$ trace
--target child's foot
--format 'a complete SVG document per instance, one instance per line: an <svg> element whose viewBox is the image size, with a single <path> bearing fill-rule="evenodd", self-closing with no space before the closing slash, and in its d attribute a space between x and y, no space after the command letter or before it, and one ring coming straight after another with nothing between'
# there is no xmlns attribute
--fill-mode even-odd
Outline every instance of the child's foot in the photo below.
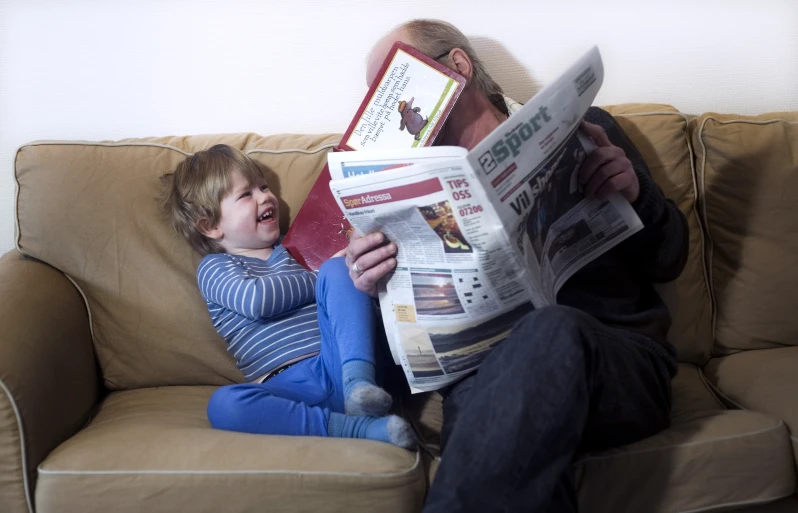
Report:
<svg viewBox="0 0 798 513"><path fill-rule="evenodd" d="M383 416L390 410L392 403L392 397L385 390L372 384L364 382L360 382L352 387L348 395L345 399L345 412L347 415L360 416Z"/></svg>
<svg viewBox="0 0 798 513"><path fill-rule="evenodd" d="M391 395L375 384L376 369L373 363L362 360L349 360L342 366L342 375L344 398L345 402L344 407L347 415L366 416L383 416L389 411L392 401Z"/></svg>
<svg viewBox="0 0 798 513"><path fill-rule="evenodd" d="M400 417L393 415L382 417L350 416L337 413L330 413L328 424L328 436L367 439L393 444L412 451L416 446L416 440L410 424Z"/></svg>

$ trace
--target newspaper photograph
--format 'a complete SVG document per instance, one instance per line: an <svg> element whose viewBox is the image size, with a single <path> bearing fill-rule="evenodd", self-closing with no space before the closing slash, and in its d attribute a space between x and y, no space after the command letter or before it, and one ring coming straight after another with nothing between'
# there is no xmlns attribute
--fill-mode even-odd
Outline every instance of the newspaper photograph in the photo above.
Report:
<svg viewBox="0 0 798 513"><path fill-rule="evenodd" d="M593 48L566 72L539 93L471 150L437 147L389 152L343 152L330 154L331 190L346 218L361 235L381 230L398 248L396 269L379 284L380 307L393 360L402 367L413 392L434 390L451 383L474 371L493 347L507 337L515 323L532 309L556 303L557 290L579 269L643 227L631 206L619 193L604 201L586 199L578 183L578 169L596 145L579 130L582 118L593 101L604 77L599 49Z"/></svg>

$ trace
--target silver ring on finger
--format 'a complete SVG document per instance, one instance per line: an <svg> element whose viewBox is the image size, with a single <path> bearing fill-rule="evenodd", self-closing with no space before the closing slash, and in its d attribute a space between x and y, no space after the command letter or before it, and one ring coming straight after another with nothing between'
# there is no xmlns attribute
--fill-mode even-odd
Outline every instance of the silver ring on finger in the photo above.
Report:
<svg viewBox="0 0 798 513"><path fill-rule="evenodd" d="M354 272L357 276L361 275L364 271L359 268L357 264L357 262L355 262L351 267L352 272Z"/></svg>

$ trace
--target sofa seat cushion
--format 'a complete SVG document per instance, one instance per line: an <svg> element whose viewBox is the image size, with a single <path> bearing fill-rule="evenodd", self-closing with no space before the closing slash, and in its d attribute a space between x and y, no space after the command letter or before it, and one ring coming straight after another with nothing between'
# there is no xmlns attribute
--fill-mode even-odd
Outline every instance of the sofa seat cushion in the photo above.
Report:
<svg viewBox="0 0 798 513"><path fill-rule="evenodd" d="M798 372L798 347L750 351L711 360L705 369L706 375L723 396L741 408L762 412L784 420L792 433L791 440L796 459L798 462Z"/></svg>
<svg viewBox="0 0 798 513"><path fill-rule="evenodd" d="M769 502L792 495L795 487L795 472L789 448L789 435L783 421L762 413L724 409L707 387L698 368L682 363L679 374L673 383L673 404L670 428L650 438L613 450L582 456L577 463L579 503L583 513L684 513L724 506L735 506Z"/></svg>
<svg viewBox="0 0 798 513"><path fill-rule="evenodd" d="M414 512L420 510L425 491L425 476L419 455L391 445L373 441L309 437L282 437L245 434L211 429L206 417L206 404L215 386L153 388L111 393L102 404L96 416L86 428L52 452L40 466L36 497L37 513L175 512L250 512L256 504L270 512L327 511L366 512Z"/></svg>
<svg viewBox="0 0 798 513"><path fill-rule="evenodd" d="M767 414L748 411L728 410L715 398L697 367L689 364L680 364L679 373L673 382L673 401L670 428L655 436L627 446L600 453L583 455L576 463L578 493L581 513L684 513L714 506L764 503L792 495L795 485L795 474L790 453L789 435L783 421ZM437 447L442 416L434 412L441 409L440 395L425 393L404 404L431 447ZM434 461L429 470L433 473L437 466Z"/></svg>

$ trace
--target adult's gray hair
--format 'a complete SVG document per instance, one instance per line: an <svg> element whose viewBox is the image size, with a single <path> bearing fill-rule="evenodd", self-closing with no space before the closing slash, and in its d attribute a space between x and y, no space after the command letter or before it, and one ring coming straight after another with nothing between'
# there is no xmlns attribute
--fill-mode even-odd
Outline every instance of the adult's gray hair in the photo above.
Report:
<svg viewBox="0 0 798 513"><path fill-rule="evenodd" d="M487 72L482 62L478 57L466 36L452 24L440 20L428 19L416 19L402 25L411 39L413 46L426 55L434 58L455 48L460 48L466 53L472 63L473 69L472 78L473 84L490 98L503 94L502 89Z"/></svg>

